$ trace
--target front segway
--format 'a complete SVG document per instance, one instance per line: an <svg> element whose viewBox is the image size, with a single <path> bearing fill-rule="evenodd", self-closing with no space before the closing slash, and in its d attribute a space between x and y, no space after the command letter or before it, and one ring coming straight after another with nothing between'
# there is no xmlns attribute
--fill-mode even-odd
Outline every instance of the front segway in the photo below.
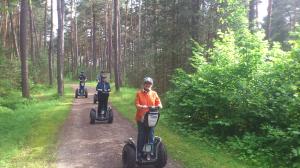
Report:
<svg viewBox="0 0 300 168"><path fill-rule="evenodd" d="M98 100L98 94L96 94L98 93L94 94L93 103L96 104Z"/></svg>
<svg viewBox="0 0 300 168"><path fill-rule="evenodd" d="M146 137L147 141L144 145L141 158L140 161L137 156L137 147L135 143L132 138L130 138L126 141L124 142L126 143L124 147L123 148L122 157L123 167L126 168L134 168L138 165L152 165L156 167L157 168L163 168L167 163L167 152L161 138L157 136L155 136L154 140L154 144L150 144L149 141L149 137ZM155 127L157 124L159 119L159 115L158 108L156 107L150 107L148 112L145 114L144 119L144 123L146 128Z"/></svg>
<svg viewBox="0 0 300 168"><path fill-rule="evenodd" d="M111 107L109 105L108 107L105 111L103 108L100 112L94 108L91 109L90 114L90 123L95 125L96 121L102 122L106 121L111 124L113 121L113 112Z"/></svg>

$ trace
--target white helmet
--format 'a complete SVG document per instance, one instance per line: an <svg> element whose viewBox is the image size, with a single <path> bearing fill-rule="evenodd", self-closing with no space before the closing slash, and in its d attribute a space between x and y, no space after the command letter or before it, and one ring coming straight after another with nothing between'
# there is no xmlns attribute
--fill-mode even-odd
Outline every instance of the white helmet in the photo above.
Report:
<svg viewBox="0 0 300 168"><path fill-rule="evenodd" d="M153 79L149 77L145 77L144 79L144 83L149 83L153 84Z"/></svg>

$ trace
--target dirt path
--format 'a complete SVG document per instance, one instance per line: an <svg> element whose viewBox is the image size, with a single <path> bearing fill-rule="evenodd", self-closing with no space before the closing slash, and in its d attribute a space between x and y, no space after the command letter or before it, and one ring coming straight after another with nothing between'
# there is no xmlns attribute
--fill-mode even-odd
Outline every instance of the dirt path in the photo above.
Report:
<svg viewBox="0 0 300 168"><path fill-rule="evenodd" d="M57 167L60 168L122 168L122 161L121 159L122 149L124 145L124 141L130 137L136 137L137 132L133 125L123 118L114 110L114 120L113 124L109 124L99 123L94 125L90 125L89 121L89 112L92 107L97 107L93 103L92 99L94 93L94 89L88 88L89 92L89 98L80 98L74 100L71 112L61 132L59 140L59 146L57 154ZM180 168L180 166L173 161L169 159L166 168ZM73 85L74 90L78 85Z"/></svg>

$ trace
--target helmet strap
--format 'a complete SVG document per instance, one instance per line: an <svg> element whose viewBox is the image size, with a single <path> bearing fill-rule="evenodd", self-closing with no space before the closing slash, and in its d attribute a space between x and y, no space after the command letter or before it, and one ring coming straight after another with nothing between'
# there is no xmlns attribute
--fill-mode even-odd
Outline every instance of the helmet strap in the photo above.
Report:
<svg viewBox="0 0 300 168"><path fill-rule="evenodd" d="M147 93L151 90L150 89L144 88L143 91Z"/></svg>

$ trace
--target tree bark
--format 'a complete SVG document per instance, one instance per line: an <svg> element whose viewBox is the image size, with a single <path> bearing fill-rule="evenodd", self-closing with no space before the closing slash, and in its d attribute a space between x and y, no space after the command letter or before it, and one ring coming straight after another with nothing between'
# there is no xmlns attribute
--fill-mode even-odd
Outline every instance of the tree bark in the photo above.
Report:
<svg viewBox="0 0 300 168"><path fill-rule="evenodd" d="M268 0L268 8L267 23L266 38L269 42L271 39L270 40L271 36L271 24L272 10L272 6L273 2L272 0Z"/></svg>
<svg viewBox="0 0 300 168"><path fill-rule="evenodd" d="M64 31L63 33L64 29L64 0L58 0L57 3L58 24L58 35L57 40L58 38L57 47L57 76L58 94L59 96L63 96L64 92L64 82L63 84L64 78Z"/></svg>
<svg viewBox="0 0 300 168"><path fill-rule="evenodd" d="M71 49L70 47L71 53L71 72L74 79L75 75L75 56L74 52L75 54L74 39L74 25L75 25L74 21L76 16L73 15L74 3L73 1L75 0L71 0L71 28L70 37L71 35L70 39L70 43Z"/></svg>
<svg viewBox="0 0 300 168"><path fill-rule="evenodd" d="M250 0L249 5L249 11L248 15L249 25L249 29L252 33L254 32L255 22L254 24L255 18L255 11L256 1L258 0Z"/></svg>
<svg viewBox="0 0 300 168"><path fill-rule="evenodd" d="M298 14L297 7L300 5L297 4L297 0L294 0L293 11L294 14L291 25L291 31L296 31L296 27Z"/></svg>
<svg viewBox="0 0 300 168"><path fill-rule="evenodd" d="M35 68L36 62L34 48L34 43L33 28L33 22L32 7L31 0L28 1L29 8L29 12L30 26L30 46L31 44L30 50L30 52L32 64Z"/></svg>
<svg viewBox="0 0 300 168"><path fill-rule="evenodd" d="M95 4L93 4L92 11L93 22L92 31L92 45L93 61L93 73L96 73L97 62L96 51L96 17L94 9ZM95 76L94 74L91 75Z"/></svg>
<svg viewBox="0 0 300 168"><path fill-rule="evenodd" d="M38 37L36 25L35 20L34 13L32 13L33 23L33 29L35 36L35 42L36 48L35 46L35 51L36 61L38 59L39 61L39 48L41 47L41 43L40 45L41 41L42 43L41 38L39 43L38 41Z"/></svg>
<svg viewBox="0 0 300 168"><path fill-rule="evenodd" d="M124 36L124 47L123 45L124 49L123 54L122 69L122 76L125 77L126 71L125 61L127 57L126 56L127 52L126 54L127 44L127 27L128 11L128 0L126 0L125 5L126 5L125 10L125 21Z"/></svg>
<svg viewBox="0 0 300 168"><path fill-rule="evenodd" d="M107 0L107 8L108 12L107 21L107 50L108 64L107 62L108 68L108 70L111 74L112 70L112 9L109 5Z"/></svg>
<svg viewBox="0 0 300 168"><path fill-rule="evenodd" d="M47 4L48 6L47 0L45 0L45 4L44 15L44 47L43 45L44 49L46 49L47 34Z"/></svg>
<svg viewBox="0 0 300 168"><path fill-rule="evenodd" d="M49 85L52 86L53 84L53 79L52 64L52 49L53 43L52 45L53 38L52 40L53 36L53 0L51 0L51 21L50 36L49 46L48 57L48 65L49 81Z"/></svg>
<svg viewBox="0 0 300 168"><path fill-rule="evenodd" d="M20 51L21 65L22 91L22 96L26 98L29 98L30 96L29 88L28 75L28 70L27 55L26 51L27 43L27 39L26 41L27 36L27 32L26 24L27 26L27 21L28 11L27 13L28 8L28 4L27 0L21 0L21 6L20 25Z"/></svg>
<svg viewBox="0 0 300 168"><path fill-rule="evenodd" d="M16 53L17 57L20 57L20 54L18 45L16 32L14 24L13 16L13 12L11 10L13 9L9 9L9 13L11 25L11 29L13 37L13 43ZM8 1L8 7L11 8L10 1Z"/></svg>
<svg viewBox="0 0 300 168"><path fill-rule="evenodd" d="M3 43L3 46L5 49L6 45L7 41L6 43L7 38L8 26L8 15L7 11L4 11L4 22L3 20L4 25L3 30L4 28L3 33L2 39ZM4 4L5 7L7 2L5 1L7 0L4 0L3 4Z"/></svg>
<svg viewBox="0 0 300 168"><path fill-rule="evenodd" d="M75 72L75 76L79 75L76 73L78 73L77 71L78 57L79 53L78 42L78 29L76 13L77 9L76 11L76 2L75 4L74 12L75 14L75 21L74 25L75 23L74 27L75 31L74 29L75 35L74 33L75 39L75 46L74 44L75 50L74 48L75 54L75 65L74 63L75 67L74 68Z"/></svg>
<svg viewBox="0 0 300 168"><path fill-rule="evenodd" d="M119 39L119 19L120 15L119 4L119 0L114 0L114 40L113 44L114 42L113 48L114 46L114 67L115 85L116 91L119 91L120 87L120 83L119 64L119 56L120 52Z"/></svg>

